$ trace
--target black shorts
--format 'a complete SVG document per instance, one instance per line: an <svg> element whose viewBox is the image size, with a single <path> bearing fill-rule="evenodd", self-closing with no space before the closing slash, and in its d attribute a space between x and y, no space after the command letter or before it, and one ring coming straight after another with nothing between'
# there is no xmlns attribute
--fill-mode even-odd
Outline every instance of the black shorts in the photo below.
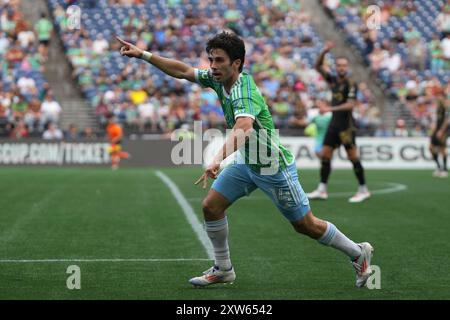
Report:
<svg viewBox="0 0 450 320"><path fill-rule="evenodd" d="M356 132L355 128L350 128L344 129L329 127L325 136L323 144L324 145L332 147L333 149L338 148L343 144L346 150L351 149L356 146L356 140L355 142Z"/></svg>
<svg viewBox="0 0 450 320"><path fill-rule="evenodd" d="M443 134L445 135L441 138L443 139L438 139L436 135L437 132L433 132L432 136L431 137L431 145L441 147L446 147L447 134Z"/></svg>

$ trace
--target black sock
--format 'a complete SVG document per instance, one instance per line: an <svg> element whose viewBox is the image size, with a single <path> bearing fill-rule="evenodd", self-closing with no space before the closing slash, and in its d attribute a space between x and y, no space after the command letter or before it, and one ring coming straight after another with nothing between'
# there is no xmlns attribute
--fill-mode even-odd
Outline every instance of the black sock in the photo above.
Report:
<svg viewBox="0 0 450 320"><path fill-rule="evenodd" d="M443 155L443 170L446 171L447 171L447 155Z"/></svg>
<svg viewBox="0 0 450 320"><path fill-rule="evenodd" d="M440 163L438 157L438 153L434 153L433 151L432 156L434 161L436 162L438 170L442 169L441 168Z"/></svg>
<svg viewBox="0 0 450 320"><path fill-rule="evenodd" d="M360 161L358 160L356 161L352 161L354 169L355 174L358 180L360 185L365 185L365 181L364 170Z"/></svg>
<svg viewBox="0 0 450 320"><path fill-rule="evenodd" d="M321 183L327 183L329 176L331 172L331 164L330 160L326 159L323 159L321 162L321 169L320 173L321 179Z"/></svg>

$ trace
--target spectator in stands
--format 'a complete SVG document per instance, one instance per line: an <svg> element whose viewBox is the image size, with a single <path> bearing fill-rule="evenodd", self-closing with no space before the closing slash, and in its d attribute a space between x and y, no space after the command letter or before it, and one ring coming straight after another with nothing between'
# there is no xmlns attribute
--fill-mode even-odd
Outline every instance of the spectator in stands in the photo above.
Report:
<svg viewBox="0 0 450 320"><path fill-rule="evenodd" d="M408 64L411 69L415 69L421 71L425 70L426 66L426 62L427 54L425 45L421 38L414 38L409 41L408 48L408 60L409 64Z"/></svg>
<svg viewBox="0 0 450 320"><path fill-rule="evenodd" d="M443 40L442 38L441 45L441 46L443 54L443 58L445 62L445 67L447 70L450 69L450 34L449 32Z"/></svg>
<svg viewBox="0 0 450 320"><path fill-rule="evenodd" d="M51 39L53 35L53 25L49 19L48 20L45 13L41 13L41 17L35 25L35 29L40 45L40 49L42 52L44 59L47 59L48 55L48 49L50 42Z"/></svg>
<svg viewBox="0 0 450 320"><path fill-rule="evenodd" d="M105 39L102 33L99 33L96 37L92 44L93 53L96 55L103 56L101 55L105 54L109 47L108 41Z"/></svg>
<svg viewBox="0 0 450 320"><path fill-rule="evenodd" d="M406 124L404 120L402 119L398 119L396 122L396 126L394 132L394 136L399 137L408 137L408 132L406 128Z"/></svg>
<svg viewBox="0 0 450 320"><path fill-rule="evenodd" d="M429 43L428 46L430 59L431 59L430 63L431 71L435 74L440 70L444 70L445 61L443 58L443 51L441 46L441 42L438 35L434 35L432 39Z"/></svg>
<svg viewBox="0 0 450 320"><path fill-rule="evenodd" d="M435 23L437 29L440 33L440 37L441 39L445 38L449 33L450 35L450 4L446 4L443 9L443 10L437 17Z"/></svg>
<svg viewBox="0 0 450 320"><path fill-rule="evenodd" d="M29 133L28 134L28 129L25 123L22 119L18 118L14 123L11 123L10 131L9 134L9 138L14 139L20 139L28 137Z"/></svg>
<svg viewBox="0 0 450 320"><path fill-rule="evenodd" d="M19 93L18 93L13 97L11 105L12 115L14 119L23 119L28 108L28 104L25 99L23 95Z"/></svg>
<svg viewBox="0 0 450 320"><path fill-rule="evenodd" d="M388 58L388 53L387 51L382 49L379 44L374 45L374 49L370 55L369 54L369 59L371 70L376 73L384 66L383 64L385 63Z"/></svg>
<svg viewBox="0 0 450 320"><path fill-rule="evenodd" d="M97 135L96 135L91 127L86 127L85 129L84 127L81 137L86 140L95 140L97 139Z"/></svg>
<svg viewBox="0 0 450 320"><path fill-rule="evenodd" d="M25 96L36 95L37 95L37 91L36 84L33 78L31 77L29 72L25 73L22 77L21 76L17 82L17 87L18 85L21 94Z"/></svg>
<svg viewBox="0 0 450 320"><path fill-rule="evenodd" d="M47 124L47 130L44 131L43 134L42 138L46 140L62 140L63 138L63 132L59 129L55 123L51 122Z"/></svg>
<svg viewBox="0 0 450 320"><path fill-rule="evenodd" d="M60 114L62 110L62 109L59 103L54 99L53 94L50 90L46 95L44 100L41 105L41 122L40 126L42 127L49 122L55 123L58 122Z"/></svg>
<svg viewBox="0 0 450 320"><path fill-rule="evenodd" d="M39 125L41 121L41 103L38 98L33 98L30 102L27 110L24 117L24 120L29 130L29 132L33 132L37 130L39 130Z"/></svg>
<svg viewBox="0 0 450 320"><path fill-rule="evenodd" d="M392 74L396 72L401 68L402 64L402 59L400 54L396 51L394 47L390 46L388 50L387 55L384 55L383 59L380 64L381 68L385 68L389 70Z"/></svg>
<svg viewBox="0 0 450 320"><path fill-rule="evenodd" d="M70 124L68 129L66 133L65 134L65 140L72 141L76 140L75 141L80 139L80 134L76 125L72 123L73 124Z"/></svg>
<svg viewBox="0 0 450 320"><path fill-rule="evenodd" d="M378 127L374 134L375 137L383 137L381 138L392 137L393 135L393 133L389 130L386 128L386 124L385 123L381 123Z"/></svg>
<svg viewBox="0 0 450 320"><path fill-rule="evenodd" d="M150 126L153 132L154 131L156 130L157 120L157 113L155 109L155 107L152 103L150 97L146 97L146 100L142 103L138 105L138 111L139 117L138 121L139 129L143 133L146 126Z"/></svg>

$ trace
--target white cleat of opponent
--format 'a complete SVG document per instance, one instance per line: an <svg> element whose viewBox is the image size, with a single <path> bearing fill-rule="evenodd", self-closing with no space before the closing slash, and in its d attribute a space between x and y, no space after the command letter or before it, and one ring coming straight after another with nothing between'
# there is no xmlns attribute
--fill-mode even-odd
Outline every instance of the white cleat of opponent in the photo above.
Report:
<svg viewBox="0 0 450 320"><path fill-rule="evenodd" d="M356 272L356 287L360 288L365 286L368 278L369 278L372 272L371 265L371 260L374 249L369 243L366 242L358 244L361 248L361 255L355 260L351 262Z"/></svg>
<svg viewBox="0 0 450 320"><path fill-rule="evenodd" d="M354 196L349 199L349 202L352 203L359 203L369 198L370 198L371 195L369 191L358 191Z"/></svg>
<svg viewBox="0 0 450 320"><path fill-rule="evenodd" d="M220 269L216 266L214 266L204 272L202 276L196 277L189 280L189 283L197 287L204 287L212 284L223 283L232 283L236 278L233 266L230 270L225 271Z"/></svg>
<svg viewBox="0 0 450 320"><path fill-rule="evenodd" d="M307 197L312 200L317 199L324 200L328 199L328 193L325 191L321 191L317 189L312 192L307 194Z"/></svg>
<svg viewBox="0 0 450 320"><path fill-rule="evenodd" d="M440 177L440 175L441 171L439 170L435 170L433 173L433 177Z"/></svg>
<svg viewBox="0 0 450 320"><path fill-rule="evenodd" d="M446 171L440 171L438 177L443 178L447 178L448 176L448 172Z"/></svg>

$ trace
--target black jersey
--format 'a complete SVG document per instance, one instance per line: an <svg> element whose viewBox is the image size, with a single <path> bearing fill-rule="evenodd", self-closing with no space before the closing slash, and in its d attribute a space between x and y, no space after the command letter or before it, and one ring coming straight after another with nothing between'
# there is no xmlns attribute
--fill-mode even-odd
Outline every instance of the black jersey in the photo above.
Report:
<svg viewBox="0 0 450 320"><path fill-rule="evenodd" d="M444 123L448 115L447 112L447 108L444 101L443 100L439 100L436 116L436 127L435 131L439 131Z"/></svg>
<svg viewBox="0 0 450 320"><path fill-rule="evenodd" d="M329 85L332 92L332 98L331 105L336 106L345 103L350 99L356 99L357 93L357 87L356 83L347 77L342 80L338 80L338 77L330 74L324 74L325 79ZM354 120L352 110L348 111L341 111L332 113L332 119L330 123L330 127L342 129L354 128Z"/></svg>

